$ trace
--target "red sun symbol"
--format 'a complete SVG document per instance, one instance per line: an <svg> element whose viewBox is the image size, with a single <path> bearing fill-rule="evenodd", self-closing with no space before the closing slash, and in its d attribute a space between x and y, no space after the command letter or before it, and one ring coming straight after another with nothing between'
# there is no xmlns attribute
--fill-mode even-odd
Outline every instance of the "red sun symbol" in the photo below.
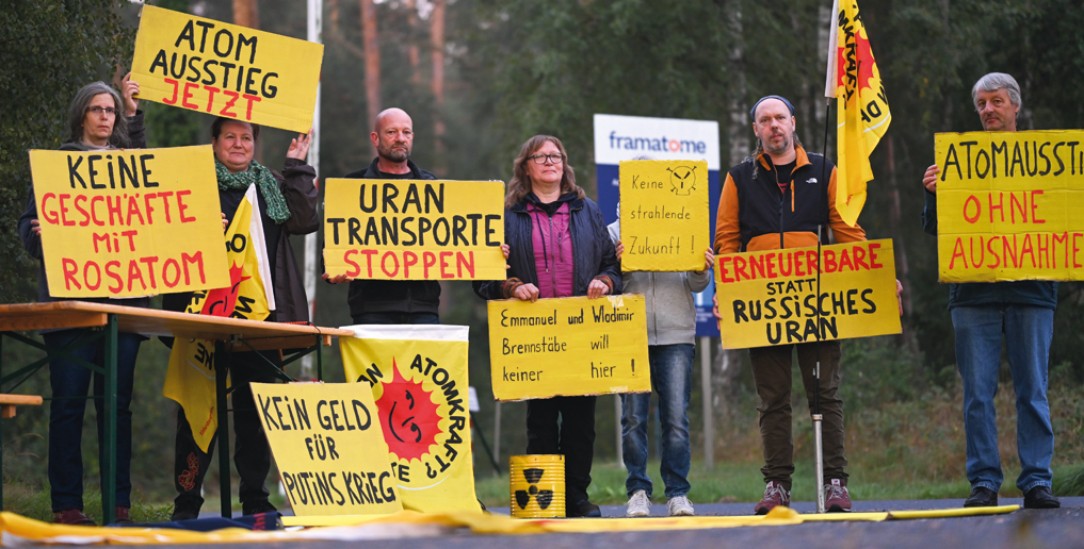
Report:
<svg viewBox="0 0 1084 549"><path fill-rule="evenodd" d="M436 443L436 436L440 433L438 407L432 400L432 393L425 390L420 382L405 379L400 374L395 360L393 359L393 380L383 383L383 393L376 403L385 439L392 454L402 460L418 459L427 454L430 447Z"/></svg>
<svg viewBox="0 0 1084 549"><path fill-rule="evenodd" d="M854 37L855 43L854 60L857 65L857 90L870 87L868 82L873 76L873 70L876 65L868 39L860 33L855 33ZM837 47L837 87L846 85L844 80L849 68L848 63L847 47Z"/></svg>
<svg viewBox="0 0 1084 549"><path fill-rule="evenodd" d="M243 263L230 266L230 286L209 291L205 299L203 307L200 314L216 316L228 316L234 312L239 293L239 287L242 282L250 278L243 275Z"/></svg>

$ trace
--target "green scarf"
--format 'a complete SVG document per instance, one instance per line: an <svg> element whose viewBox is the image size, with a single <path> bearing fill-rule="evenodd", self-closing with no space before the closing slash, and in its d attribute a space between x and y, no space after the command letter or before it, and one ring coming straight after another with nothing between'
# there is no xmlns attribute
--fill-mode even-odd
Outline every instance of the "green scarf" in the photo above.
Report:
<svg viewBox="0 0 1084 549"><path fill-rule="evenodd" d="M216 173L220 190L246 190L251 184L256 184L266 204L266 214L277 224L281 224L291 217L286 201L279 187L278 182L270 170L253 160L246 171L234 173L229 171L223 164L216 159L215 163Z"/></svg>

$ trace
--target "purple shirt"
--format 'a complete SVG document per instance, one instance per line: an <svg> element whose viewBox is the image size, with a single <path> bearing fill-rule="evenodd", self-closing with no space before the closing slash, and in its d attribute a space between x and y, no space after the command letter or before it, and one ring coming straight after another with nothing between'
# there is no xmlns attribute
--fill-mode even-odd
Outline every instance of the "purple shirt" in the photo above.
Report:
<svg viewBox="0 0 1084 549"><path fill-rule="evenodd" d="M573 276L572 245L569 228L570 218L570 206L565 201L551 217L546 212L532 203L527 204L527 210L532 219L532 242L539 290L541 298L560 297L568 297L573 295Z"/></svg>

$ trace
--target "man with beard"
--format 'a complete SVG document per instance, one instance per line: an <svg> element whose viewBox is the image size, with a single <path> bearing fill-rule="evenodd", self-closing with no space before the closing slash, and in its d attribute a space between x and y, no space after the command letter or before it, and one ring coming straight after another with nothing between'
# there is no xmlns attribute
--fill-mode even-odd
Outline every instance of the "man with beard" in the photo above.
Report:
<svg viewBox="0 0 1084 549"><path fill-rule="evenodd" d="M750 112L758 143L753 155L729 170L724 184L718 211L715 247L717 254L816 246L819 234L826 244L829 227L837 242L864 241L866 232L859 226L847 226L835 208L836 182L835 166L821 155L809 153L798 143L794 106L785 97L770 95L757 100ZM792 475L794 471L791 417L792 358L795 353L811 410L815 409L814 399L818 397L824 430L825 505L829 512L851 511L844 452L843 408L839 390L840 378L840 345L837 340L749 349L759 401L760 425L765 461L761 470L766 484L763 498L755 507L756 514L765 514L778 505L789 506ZM815 368L820 364L819 383L815 378Z"/></svg>
<svg viewBox="0 0 1084 549"><path fill-rule="evenodd" d="M1051 492L1054 437L1047 394L1049 361L1058 291L1056 281L1022 280L991 283L949 284L949 307L955 335L955 354L962 381L966 453L966 473L972 489L964 507L998 506L998 493L1004 478L1000 459L994 398L997 393L1003 341L1016 396L1017 422L1017 447L1021 470L1016 484L1024 496L1024 508L1060 508L1060 502ZM972 88L973 103L985 131L1015 131L1022 102L1019 84L1012 76L1004 73L988 73L978 80ZM937 235L936 197L939 168L932 164L924 173L925 204L923 220L925 232Z"/></svg>
<svg viewBox="0 0 1084 549"><path fill-rule="evenodd" d="M430 280L377 280L355 279L349 283L348 300L352 321L357 324L439 324L438 310L441 288L439 282ZM403 110L398 108L388 108L378 114L370 139L378 154L366 169L347 174L347 178L426 180L436 180L435 175L418 167L410 158L414 136L411 117ZM330 282L342 282L346 276L331 277Z"/></svg>

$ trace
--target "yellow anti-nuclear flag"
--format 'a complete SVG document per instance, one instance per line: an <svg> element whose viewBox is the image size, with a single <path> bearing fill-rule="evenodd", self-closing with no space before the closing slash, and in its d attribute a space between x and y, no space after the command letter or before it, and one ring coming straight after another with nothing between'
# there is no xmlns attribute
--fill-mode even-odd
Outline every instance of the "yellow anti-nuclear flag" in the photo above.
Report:
<svg viewBox="0 0 1084 549"><path fill-rule="evenodd" d="M890 125L891 115L885 91L856 0L843 0L842 6L835 0L832 12L835 18L830 27L830 33L825 95L829 98L837 98L837 150L836 207L844 221L851 226L855 225L866 200L866 184L874 178L869 161L870 155Z"/></svg>
<svg viewBox="0 0 1084 549"><path fill-rule="evenodd" d="M188 313L261 320L266 319L275 306L262 223L258 214L256 185L251 185L235 213L225 237L230 273L230 286L196 293L186 309ZM172 348L162 395L176 401L184 410L196 442L205 453L217 430L214 342L209 340L176 338Z"/></svg>
<svg viewBox="0 0 1084 549"><path fill-rule="evenodd" d="M358 325L345 328L354 330L356 337L339 339L346 379L371 385L379 419L392 461L392 471L396 479L404 508L428 513L479 512L474 483L469 407L468 352L468 327L443 325Z"/></svg>

